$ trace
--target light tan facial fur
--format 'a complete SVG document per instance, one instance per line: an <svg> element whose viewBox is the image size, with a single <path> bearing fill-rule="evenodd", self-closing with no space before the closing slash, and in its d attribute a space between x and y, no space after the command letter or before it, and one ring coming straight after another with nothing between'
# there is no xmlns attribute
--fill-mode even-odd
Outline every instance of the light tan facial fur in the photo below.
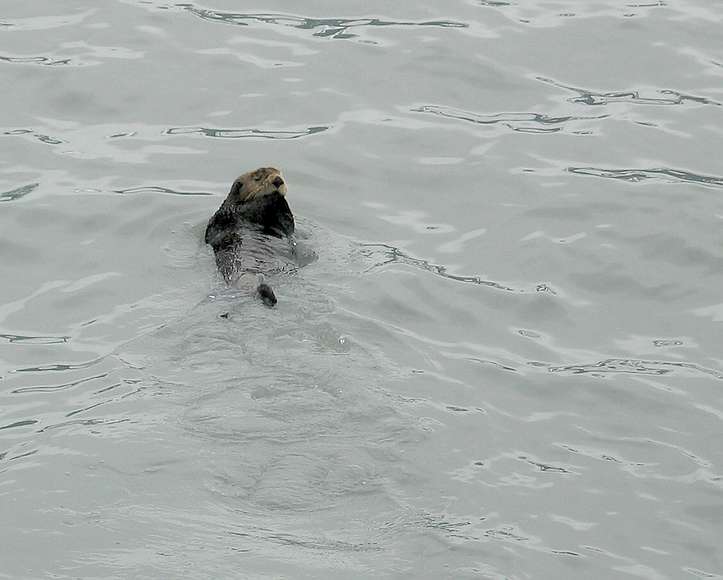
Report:
<svg viewBox="0 0 723 580"><path fill-rule="evenodd" d="M260 197L278 192L282 195L287 194L287 187L284 179L281 173L278 169L271 167L263 167L243 174L236 179L233 184L227 200L233 203L244 203Z"/></svg>

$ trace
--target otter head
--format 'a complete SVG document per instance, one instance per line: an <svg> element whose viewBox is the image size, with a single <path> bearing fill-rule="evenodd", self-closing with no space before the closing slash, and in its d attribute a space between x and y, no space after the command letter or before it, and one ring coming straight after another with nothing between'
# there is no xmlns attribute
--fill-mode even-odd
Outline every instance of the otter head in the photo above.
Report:
<svg viewBox="0 0 723 580"><path fill-rule="evenodd" d="M236 178L231 188L228 198L232 203L244 203L268 195L276 193L283 195L287 194L287 187L281 173L278 169L271 167L264 167L246 173Z"/></svg>

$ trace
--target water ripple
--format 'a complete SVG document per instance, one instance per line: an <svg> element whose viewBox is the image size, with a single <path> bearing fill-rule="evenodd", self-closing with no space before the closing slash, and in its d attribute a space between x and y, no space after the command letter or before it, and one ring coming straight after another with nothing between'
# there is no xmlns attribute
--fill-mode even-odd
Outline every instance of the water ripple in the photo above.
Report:
<svg viewBox="0 0 723 580"><path fill-rule="evenodd" d="M125 189L112 190L116 193L121 194L157 193L189 196L209 196L214 194L209 192L193 191L185 191L175 190L167 187L159 186L139 186Z"/></svg>
<svg viewBox="0 0 723 580"><path fill-rule="evenodd" d="M63 59L57 59L47 56L6 56L0 55L0 62L16 64L34 64L46 66L57 66L68 65L71 63L71 59L67 58Z"/></svg>
<svg viewBox="0 0 723 580"><path fill-rule="evenodd" d="M12 371L13 373L36 372L45 372L49 371L56 372L89 368L103 361L106 357L100 357L86 362L74 364L67 363L69 364L62 363L42 365L31 367L18 368Z"/></svg>
<svg viewBox="0 0 723 580"><path fill-rule="evenodd" d="M26 196L36 189L39 185L39 183L32 183L4 192L0 192L0 202L14 201L21 198ZM0 338L4 337L6 335L0 335Z"/></svg>
<svg viewBox="0 0 723 580"><path fill-rule="evenodd" d="M32 419L23 420L17 421L13 423L2 426L0 426L0 430L10 429L13 428L30 426L38 423L38 420Z"/></svg>
<svg viewBox="0 0 723 580"><path fill-rule="evenodd" d="M640 105L680 105L690 102L706 105L722 106L723 103L704 97L692 95L669 89L658 89L654 92L663 97L641 96L638 90L602 92L567 85L549 78L537 76L536 79L544 83L576 93L578 96L568 99L569 102L594 106L606 105L612 103L628 103Z"/></svg>
<svg viewBox="0 0 723 580"><path fill-rule="evenodd" d="M8 19L6 18L0 21L0 25L9 31L25 31L46 30L68 26L77 25L83 22L89 16L96 12L95 8L86 11L68 15L56 16L42 16Z"/></svg>
<svg viewBox="0 0 723 580"><path fill-rule="evenodd" d="M723 177L698 174L682 170L667 168L633 169L606 169L591 167L569 167L565 169L570 173L622 180L630 182L641 182L649 180L656 180L668 183L687 183L709 187L723 187Z"/></svg>
<svg viewBox="0 0 723 580"><path fill-rule="evenodd" d="M457 275L448 272L446 266L432 263L424 259L412 257L398 248L391 245L379 243L360 243L362 257L374 260L373 265L367 268L366 272L380 268L392 263L398 263L412 266L421 270L427 271L439 276L459 282L475 284L489 287L507 292L518 293L525 293L534 291L508 286L494 281L482 279L479 275ZM545 284L539 284L535 286L534 292L549 292L556 294Z"/></svg>
<svg viewBox="0 0 723 580"><path fill-rule="evenodd" d="M675 361L663 361L632 359L609 358L595 363L549 367L548 371L553 373L574 374L592 374L596 376L603 376L611 374L667 375L676 372L682 371L689 375L702 374L709 375L719 380L723 380L723 372L710 369L694 363Z"/></svg>
<svg viewBox="0 0 723 580"><path fill-rule="evenodd" d="M207 137L220 138L251 138L287 140L300 138L319 133L328 130L329 126L312 126L300 131L282 130L266 130L253 128L245 129L221 129L201 127L175 127L167 129L163 134L172 135L200 134Z"/></svg>
<svg viewBox="0 0 723 580"><path fill-rule="evenodd" d="M523 455L519 455L518 459L527 463L533 466L542 472L554 473L569 474L574 472L568 469L558 466L553 465L537 460L528 457Z"/></svg>
<svg viewBox="0 0 723 580"><path fill-rule="evenodd" d="M235 531L228 531L230 535L257 540L262 539L287 546L300 547L315 550L328 550L333 552L344 551L358 552L377 551L381 551L382 548L377 544L373 542L359 543L353 543L340 540L329 540L322 538L305 538L287 533L273 533L266 530L256 530L253 535L245 532Z"/></svg>
<svg viewBox="0 0 723 580"><path fill-rule="evenodd" d="M70 340L71 336L32 336L26 335L4 334L0 334L0 338L10 343L37 344L43 344L41 345L68 343Z"/></svg>
<svg viewBox="0 0 723 580"><path fill-rule="evenodd" d="M234 25L248 26L250 21L291 27L303 30L314 30L313 36L325 38L344 39L351 39L359 36L350 31L357 28L374 27L430 27L453 28L467 28L468 24L456 21L440 20L418 21L400 21L386 20L372 17L351 19L343 18L312 18L280 13L244 13L224 12L210 9L200 8L192 4L177 4L177 6L204 20Z"/></svg>
<svg viewBox="0 0 723 580"><path fill-rule="evenodd" d="M44 143L52 145L57 145L65 142L55 137L36 132L31 129L9 129L2 132L1 135L7 136L11 136L28 135Z"/></svg>
<svg viewBox="0 0 723 580"><path fill-rule="evenodd" d="M67 390L79 385L107 377L109 373L103 373L89 377L86 377L66 383L57 385L47 385L23 387L18 388L11 391L12 394L23 394L39 392L54 392Z"/></svg>
<svg viewBox="0 0 723 580"><path fill-rule="evenodd" d="M720 15L714 11L686 2L669 2L665 0L652 0L645 2L627 2L623 3L618 0L606 0L586 3L567 0L558 2L540 1L488 0L468 0L474 5L494 9L517 24L541 27L559 26L575 19L588 19L649 17L661 9L676 15L670 20L702 20L707 23L721 21Z"/></svg>
<svg viewBox="0 0 723 580"><path fill-rule="evenodd" d="M65 421L43 427L36 432L43 433L72 426L95 427L102 425L109 426L131 422L131 419L127 418L110 418L106 419L94 418L89 419L73 420Z"/></svg>
<svg viewBox="0 0 723 580"><path fill-rule="evenodd" d="M518 132L537 133L552 133L561 131L565 124L576 121L591 120L600 120L610 116L606 114L592 117L574 116L550 116L545 114L532 112L507 112L488 114L475 113L449 107L433 105L425 105L411 109L412 112L427 113L482 125L496 125L500 124ZM591 131L573 131L578 134L589 134Z"/></svg>
<svg viewBox="0 0 723 580"><path fill-rule="evenodd" d="M693 568L689 567L685 567L681 569L692 575L702 579L706 579L719 580L723 579L723 575L721 575L716 573L708 572Z"/></svg>
<svg viewBox="0 0 723 580"><path fill-rule="evenodd" d="M37 65L44 66L66 66L81 67L97 65L102 63L103 59L140 59L145 53L120 46L104 46L92 45L82 41L62 43L61 47L63 51L72 51L74 58L37 55L0 55L0 63Z"/></svg>

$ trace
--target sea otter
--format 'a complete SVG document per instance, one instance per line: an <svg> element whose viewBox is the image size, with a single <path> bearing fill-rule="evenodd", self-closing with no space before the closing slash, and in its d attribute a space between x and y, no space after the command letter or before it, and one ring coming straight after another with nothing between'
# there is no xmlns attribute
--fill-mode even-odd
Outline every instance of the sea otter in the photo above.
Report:
<svg viewBox="0 0 723 580"><path fill-rule="evenodd" d="M218 269L227 283L236 284L245 274L260 277L264 274L287 270L292 259L295 243L293 237L295 226L294 218L285 197L287 190L285 181L278 169L271 167L263 167L239 176L234 182L225 200L209 221L205 233L205 242L213 248ZM278 301L270 286L261 279L257 284L256 291L266 306L274 306Z"/></svg>

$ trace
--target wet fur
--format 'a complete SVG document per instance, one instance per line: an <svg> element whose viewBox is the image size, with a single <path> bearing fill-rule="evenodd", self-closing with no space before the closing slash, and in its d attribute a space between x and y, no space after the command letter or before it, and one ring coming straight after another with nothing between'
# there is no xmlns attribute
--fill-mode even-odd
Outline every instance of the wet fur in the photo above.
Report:
<svg viewBox="0 0 723 580"><path fill-rule="evenodd" d="M285 198L286 184L278 169L267 167L243 174L235 180L227 197L208 223L205 234L205 241L213 248L218 269L227 283L234 284L245 274L262 275L274 258L280 240L285 240L292 245L295 226L294 218ZM273 306L277 301L274 292L268 284L261 280L255 291L266 305Z"/></svg>

